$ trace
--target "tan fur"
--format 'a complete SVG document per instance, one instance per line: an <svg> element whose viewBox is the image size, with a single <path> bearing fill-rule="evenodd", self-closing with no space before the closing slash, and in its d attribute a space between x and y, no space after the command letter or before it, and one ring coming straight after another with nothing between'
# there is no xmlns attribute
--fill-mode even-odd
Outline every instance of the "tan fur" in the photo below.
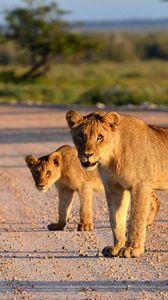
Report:
<svg viewBox="0 0 168 300"><path fill-rule="evenodd" d="M97 112L83 117L80 113L69 111L66 116L81 163L87 170L98 168L100 174L104 185L109 212L111 225L114 237L114 247L108 246L103 249L104 256L139 257L144 251L144 244L146 236L146 226L152 222L160 206L160 201L153 193L153 189L168 189L168 129L160 128L156 126L148 125L138 118L113 112ZM125 234L127 210L124 199L125 191L130 191L131 195L131 209L129 221L127 241L125 241Z"/></svg>
<svg viewBox="0 0 168 300"><path fill-rule="evenodd" d="M30 155L26 156L25 160L31 172L35 182L37 189L41 191L46 192L54 182L58 190L59 198L59 219L58 223L52 223L48 225L48 230L63 230L69 218L73 202L74 194L77 191L80 197L80 224L78 224L78 230L83 231L89 231L93 229L92 212L92 203L93 191L100 191L104 190L102 183L100 179L97 171L88 172L83 169L78 158L76 149L68 145L65 145L60 148L54 152L46 156L39 158L34 157L36 156Z"/></svg>

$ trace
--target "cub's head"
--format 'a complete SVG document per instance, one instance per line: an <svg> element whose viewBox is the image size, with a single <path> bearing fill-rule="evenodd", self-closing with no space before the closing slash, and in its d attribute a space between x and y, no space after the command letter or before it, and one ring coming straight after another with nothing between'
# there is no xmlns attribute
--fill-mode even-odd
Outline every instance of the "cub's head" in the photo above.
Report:
<svg viewBox="0 0 168 300"><path fill-rule="evenodd" d="M92 113L86 116L82 116L80 113L73 111L69 111L66 115L67 122L71 131L72 137L75 145L77 149L79 158L83 167L87 168L89 170L95 169L99 163L106 164L114 153L116 149L118 142L119 137L118 130L118 126L120 122L120 117L117 113L113 112L107 112L109 113L102 112L98 112Z"/></svg>
<svg viewBox="0 0 168 300"><path fill-rule="evenodd" d="M32 174L36 186L38 190L43 192L47 192L50 186L58 180L61 176L61 154L57 152L54 152L46 156L40 157L42 158L37 158L33 155L29 155L25 157L25 160Z"/></svg>

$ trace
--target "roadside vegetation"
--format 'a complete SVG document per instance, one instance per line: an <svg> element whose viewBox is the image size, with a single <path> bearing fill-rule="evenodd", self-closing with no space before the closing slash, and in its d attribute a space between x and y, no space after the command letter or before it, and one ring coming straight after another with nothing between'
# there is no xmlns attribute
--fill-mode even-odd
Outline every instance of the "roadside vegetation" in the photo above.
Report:
<svg viewBox="0 0 168 300"><path fill-rule="evenodd" d="M113 105L124 105L128 104L139 105L146 102L150 104L168 105L168 62L158 61L138 61L133 63L125 62L119 63L103 61L104 62L90 63L79 63L75 64L63 63L53 66L49 72L45 76L32 81L16 81L15 74L21 74L23 71L23 67L14 66L13 68L9 67L0 67L0 97L1 101L7 101L16 100L20 102L27 101L51 103L68 103L95 104L100 102Z"/></svg>
<svg viewBox="0 0 168 300"><path fill-rule="evenodd" d="M26 7L18 8L6 13L6 28L1 27L0 36L0 101L25 101L55 103L79 103L87 105L101 103L113 105L140 105L144 103L162 105L168 105L168 36L166 32L140 33L79 33L72 31L70 25L61 18L66 14L54 3L50 2L46 5L39 5L39 1L26 1Z"/></svg>

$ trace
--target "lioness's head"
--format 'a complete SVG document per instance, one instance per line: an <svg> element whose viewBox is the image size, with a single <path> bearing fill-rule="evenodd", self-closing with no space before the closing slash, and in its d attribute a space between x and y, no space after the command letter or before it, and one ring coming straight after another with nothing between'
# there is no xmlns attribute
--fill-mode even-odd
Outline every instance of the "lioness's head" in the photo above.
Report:
<svg viewBox="0 0 168 300"><path fill-rule="evenodd" d="M61 176L61 154L57 152L54 152L50 154L49 155L38 158L37 157L33 155L29 155L25 157L25 160L31 172L35 182L37 189L43 192L47 192L50 186L58 180Z"/></svg>
<svg viewBox="0 0 168 300"><path fill-rule="evenodd" d="M70 111L66 113L66 117L69 127L71 130L72 137L75 145L77 149L79 158L83 167L87 168L88 170L95 169L99 162L104 163L108 160L113 153L117 143L118 143L118 135L117 128L120 122L120 117L117 113L113 112L107 112L109 113L102 112L98 112L92 113L86 116L82 116L80 113L74 111Z"/></svg>

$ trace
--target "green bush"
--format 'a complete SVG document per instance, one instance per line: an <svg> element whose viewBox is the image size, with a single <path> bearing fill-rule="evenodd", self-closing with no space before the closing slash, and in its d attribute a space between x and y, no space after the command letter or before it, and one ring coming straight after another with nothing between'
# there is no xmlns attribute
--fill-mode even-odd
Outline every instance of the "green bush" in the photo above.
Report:
<svg viewBox="0 0 168 300"><path fill-rule="evenodd" d="M1 44L0 45L0 65L13 65L17 64L24 65L28 64L30 60L30 57L28 52L19 47L13 42L6 41Z"/></svg>
<svg viewBox="0 0 168 300"><path fill-rule="evenodd" d="M146 59L154 59L156 58L165 60L168 59L168 38L167 34L161 33L152 33L154 34L149 34L145 36L139 41L137 41L137 46L138 44L141 50L141 51L139 54L139 58Z"/></svg>
<svg viewBox="0 0 168 300"><path fill-rule="evenodd" d="M168 105L168 89L163 92L165 93L162 93L166 96L161 99L161 91L156 92L156 91L149 87L145 87L144 89L136 88L130 88L122 87L119 85L115 86L111 88L104 89L98 88L92 89L87 91L82 94L77 102L78 104L89 105L95 105L98 103L102 103L106 105L120 106L121 105L129 105L129 104L138 106L144 103Z"/></svg>

